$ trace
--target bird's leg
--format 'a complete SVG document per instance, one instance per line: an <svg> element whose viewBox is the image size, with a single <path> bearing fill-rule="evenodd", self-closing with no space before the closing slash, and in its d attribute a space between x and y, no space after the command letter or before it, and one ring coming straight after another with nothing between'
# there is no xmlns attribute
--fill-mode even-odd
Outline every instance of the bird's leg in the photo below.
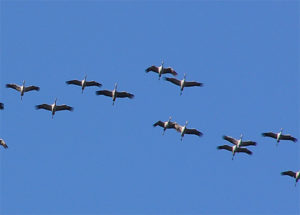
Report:
<svg viewBox="0 0 300 215"><path fill-rule="evenodd" d="M114 106L115 101L113 100L112 106L113 105Z"/></svg>
<svg viewBox="0 0 300 215"><path fill-rule="evenodd" d="M182 89L180 92L180 97L182 94Z"/></svg>
<svg viewBox="0 0 300 215"><path fill-rule="evenodd" d="M82 87L82 95L83 93L84 87L83 89Z"/></svg>
<svg viewBox="0 0 300 215"><path fill-rule="evenodd" d="M167 130L165 129L163 129L163 131L162 135L164 135L165 131Z"/></svg>

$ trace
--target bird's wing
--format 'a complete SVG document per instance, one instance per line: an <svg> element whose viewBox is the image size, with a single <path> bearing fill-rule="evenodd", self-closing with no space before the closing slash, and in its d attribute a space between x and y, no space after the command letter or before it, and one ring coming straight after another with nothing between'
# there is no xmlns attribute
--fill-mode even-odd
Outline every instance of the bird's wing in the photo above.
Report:
<svg viewBox="0 0 300 215"><path fill-rule="evenodd" d="M162 121L158 121L152 125L155 127L157 126L164 127L164 123Z"/></svg>
<svg viewBox="0 0 300 215"><path fill-rule="evenodd" d="M232 147L227 145L220 145L222 146L218 146L217 149L221 150L222 149L229 150L227 151L232 151Z"/></svg>
<svg viewBox="0 0 300 215"><path fill-rule="evenodd" d="M175 70L170 67L166 68L164 68L162 72L162 73L167 74L165 73L169 73L175 76L177 76L177 74Z"/></svg>
<svg viewBox="0 0 300 215"><path fill-rule="evenodd" d="M102 95L112 97L112 91L104 90L99 90L101 91L96 91L96 95Z"/></svg>
<svg viewBox="0 0 300 215"><path fill-rule="evenodd" d="M0 103L0 109L4 109L4 104L2 103Z"/></svg>
<svg viewBox="0 0 300 215"><path fill-rule="evenodd" d="M52 106L47 104L39 104L41 105L36 105L36 109L43 109L51 111L52 110Z"/></svg>
<svg viewBox="0 0 300 215"><path fill-rule="evenodd" d="M198 86L203 86L203 83L198 83L200 82L191 81L193 82L185 82L185 87L189 87Z"/></svg>
<svg viewBox="0 0 300 215"><path fill-rule="evenodd" d="M181 84L180 80L174 79L176 78L170 78L167 77L163 78L167 81L168 81L176 85L180 86Z"/></svg>
<svg viewBox="0 0 300 215"><path fill-rule="evenodd" d="M81 84L82 82L78 80L69 80L71 81L66 81L66 84L70 85L71 84L81 86Z"/></svg>
<svg viewBox="0 0 300 215"><path fill-rule="evenodd" d="M150 72L150 71L158 73L159 71L158 67L154 65L153 65L149 67L144 71L149 72Z"/></svg>
<svg viewBox="0 0 300 215"><path fill-rule="evenodd" d="M122 92L116 92L116 97L124 98L127 97L131 99L134 98L134 95L124 91Z"/></svg>
<svg viewBox="0 0 300 215"><path fill-rule="evenodd" d="M0 146L1 144L4 148L8 148L8 147L3 139L0 139Z"/></svg>
<svg viewBox="0 0 300 215"><path fill-rule="evenodd" d="M285 171L280 173L282 174L280 175L287 175L295 178L296 177L296 173L292 171Z"/></svg>
<svg viewBox="0 0 300 215"><path fill-rule="evenodd" d="M175 126L174 124L175 129L179 132L181 132L181 131L183 127L184 126L179 125L181 124L175 123L174 122Z"/></svg>
<svg viewBox="0 0 300 215"><path fill-rule="evenodd" d="M246 153L250 155L252 154L252 152L246 148L237 148L237 150L235 151L239 152Z"/></svg>
<svg viewBox="0 0 300 215"><path fill-rule="evenodd" d="M276 139L277 138L277 134L276 134L272 132L265 132L267 133L262 133L262 136L267 137L275 138Z"/></svg>
<svg viewBox="0 0 300 215"><path fill-rule="evenodd" d="M199 131L196 129L186 129L185 132L187 134L193 134L198 136L202 136L203 134Z"/></svg>
<svg viewBox="0 0 300 215"><path fill-rule="evenodd" d="M56 107L56 111L60 111L64 110L73 111L73 107L69 106L64 104L65 105L57 105Z"/></svg>
<svg viewBox="0 0 300 215"><path fill-rule="evenodd" d="M251 146L249 145L256 146L257 144L257 143L253 141L242 141L241 146Z"/></svg>
<svg viewBox="0 0 300 215"><path fill-rule="evenodd" d="M96 86L100 87L103 85L95 81L88 81L87 83L86 81L86 86Z"/></svg>
<svg viewBox="0 0 300 215"><path fill-rule="evenodd" d="M297 139L296 138L291 136L292 135L287 134L289 135L282 135L281 134L280 139L285 140L290 140L294 142L297 142Z"/></svg>
<svg viewBox="0 0 300 215"><path fill-rule="evenodd" d="M21 89L21 87L19 85L15 84L6 84L6 87L9 88L16 89L14 90L20 91Z"/></svg>
<svg viewBox="0 0 300 215"><path fill-rule="evenodd" d="M223 138L223 139L228 141L235 145L239 144L238 143L238 140L235 139L229 136L224 135Z"/></svg>
<svg viewBox="0 0 300 215"><path fill-rule="evenodd" d="M34 90L38 91L41 89L39 87L35 86L27 86L29 87L25 87L24 91L26 92Z"/></svg>
<svg viewBox="0 0 300 215"><path fill-rule="evenodd" d="M171 122L170 120L169 124L169 128L177 129L175 128L177 127L175 127L177 123L175 122Z"/></svg>

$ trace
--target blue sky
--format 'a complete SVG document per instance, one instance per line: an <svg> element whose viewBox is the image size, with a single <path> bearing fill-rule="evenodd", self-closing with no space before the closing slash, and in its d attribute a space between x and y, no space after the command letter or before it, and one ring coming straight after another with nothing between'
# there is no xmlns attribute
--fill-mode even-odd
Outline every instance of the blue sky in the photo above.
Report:
<svg viewBox="0 0 300 215"><path fill-rule="evenodd" d="M294 179L279 175L283 170L300 170L299 143L281 142L277 148L274 139L260 137L262 132L272 131L277 132L281 127L299 139L299 88L300 84L299 67L299 2L295 1L213 1L155 1L151 2L61 1L48 2L38 1L1 1L1 46L0 101L5 103L5 110L0 112L1 122L0 133L9 146L8 150L0 149L1 174L0 181L0 214L300 214L300 183L295 189ZM188 80L194 80L205 83L203 88L187 88L179 97L179 88L161 79L154 73L145 74L145 69L153 64L159 65L161 61L177 70L180 80L186 72ZM82 95L79 87L66 85L65 80L82 79L86 73L90 79L103 83L102 89L113 89L114 83L118 82L118 89L135 94L134 100L118 99L114 107L110 98L95 95L96 88L87 88ZM230 152L215 150L218 145L228 144L221 135L238 137L242 132L246 138L256 141L259 145L248 148L254 152L252 156L238 154L232 162ZM167 120L169 116L182 125L187 119L190 127L196 128L205 134L201 138L187 135L181 143L179 133L171 129L162 137L162 129L151 127L158 120ZM52 121L50 111L35 110L34 106L41 103L53 103L56 97L59 104L67 104L74 107L74 112L58 112ZM26 93L22 102L18 93L5 87L6 83L21 83L24 79L28 85L37 85L41 87L40 92Z"/></svg>

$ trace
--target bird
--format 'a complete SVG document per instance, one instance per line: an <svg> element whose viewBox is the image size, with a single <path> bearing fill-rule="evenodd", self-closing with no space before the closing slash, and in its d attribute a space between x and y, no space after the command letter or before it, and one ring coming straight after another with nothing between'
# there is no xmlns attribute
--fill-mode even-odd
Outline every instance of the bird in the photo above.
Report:
<svg viewBox="0 0 300 215"><path fill-rule="evenodd" d="M177 123L175 123L175 129L179 132L181 133L181 142L185 134L191 134L199 136L199 137L203 135L203 133L202 133L196 129L188 129L187 126L188 122L187 120L184 126L182 126Z"/></svg>
<svg viewBox="0 0 300 215"><path fill-rule="evenodd" d="M194 81L189 81L191 82L186 81L186 74L184 74L184 78L181 80L175 79L177 78L172 78L166 77L164 78L165 80L170 82L176 85L180 86L180 94L181 96L184 89L184 87L187 87L200 86L200 87L203 86L203 83L201 83Z"/></svg>
<svg viewBox="0 0 300 215"><path fill-rule="evenodd" d="M56 111L60 111L64 110L73 111L73 107L71 107L67 105L63 104L64 105L56 105L57 101L57 97L52 105L47 104L43 104L37 105L36 106L37 111L39 109L43 109L51 111L52 115L52 120L54 116Z"/></svg>
<svg viewBox="0 0 300 215"><path fill-rule="evenodd" d="M266 137L270 137L275 139L277 140L277 144L276 144L278 147L278 143L281 141L279 140L290 140L294 142L297 142L297 139L289 134L284 135L282 134L283 130L283 129L282 127L279 133L275 133L271 132L262 133L262 136Z"/></svg>
<svg viewBox="0 0 300 215"><path fill-rule="evenodd" d="M233 155L232 158L233 161L235 153L246 153L250 155L252 155L252 152L246 148L237 147L237 145L232 146L226 145L220 145L222 146L218 146L217 149L219 150L224 149L232 152Z"/></svg>
<svg viewBox="0 0 300 215"><path fill-rule="evenodd" d="M165 69L164 65L164 61L163 60L160 66L157 66L153 65L149 67L145 70L147 73L151 71L154 72L158 73L159 75L159 81L160 79L162 74L169 74L167 73L174 75L172 76L177 76L177 75L176 71L172 68L170 67L166 67Z"/></svg>
<svg viewBox="0 0 300 215"><path fill-rule="evenodd" d="M235 153L236 152L240 152L236 150L240 149L246 149L246 150L243 151L243 150L241 152L246 152L244 153L251 152L252 155L252 152L247 149L245 148L242 148L244 146L256 146L257 144L256 142L252 141L245 141L241 140L243 139L243 134L241 134L239 139L238 140L234 138L229 136L223 135L223 139L228 141L235 145L234 147L230 149L233 153L232 160L233 160ZM225 149L224 147L221 149Z"/></svg>
<svg viewBox="0 0 300 215"><path fill-rule="evenodd" d="M81 86L82 90L82 94L83 92L85 88L85 87L90 86L95 86L100 87L103 85L95 81L86 81L87 75L86 75L83 80L74 80L66 81L66 84L70 85L71 84Z"/></svg>
<svg viewBox="0 0 300 215"><path fill-rule="evenodd" d="M241 134L240 137L240 139L238 140L232 137L224 135L223 138L223 139L228 141L237 146L238 148L244 146L256 146L257 144L256 142L252 141L244 141L242 140L243 136L243 134Z"/></svg>
<svg viewBox="0 0 300 215"><path fill-rule="evenodd" d="M167 128L168 129L173 129L171 128L175 129L175 124L176 124L175 122L171 122L171 117L169 117L169 120L164 122L162 121L157 121L157 122L153 124L153 127L159 126L163 128L163 134L161 135L165 135L164 134Z"/></svg>
<svg viewBox="0 0 300 215"><path fill-rule="evenodd" d="M295 187L297 183L300 178L300 171L296 172L290 171L285 171L280 173L282 174L280 175L287 175L295 178Z"/></svg>
<svg viewBox="0 0 300 215"><path fill-rule="evenodd" d="M6 84L7 89L8 88L11 88L16 90L20 92L21 96L21 101L22 99L22 98L25 92L28 92L33 90L38 91L40 90L40 88L36 86L31 86L25 87L25 80L24 80L21 86L20 86L16 84Z"/></svg>
<svg viewBox="0 0 300 215"><path fill-rule="evenodd" d="M114 91L113 89L112 91L106 90L102 90L96 91L96 95L102 95L110 97L112 97L113 101L113 104L111 105L114 105L116 98L126 98L126 97L131 99L134 98L134 95L124 91L120 92L122 91L117 91L117 83L115 83Z"/></svg>
<svg viewBox="0 0 300 215"><path fill-rule="evenodd" d="M2 103L0 103L0 110L3 110L4 108L4 104Z"/></svg>
<svg viewBox="0 0 300 215"><path fill-rule="evenodd" d="M3 139L0 139L0 145L2 145L6 150L8 147Z"/></svg>

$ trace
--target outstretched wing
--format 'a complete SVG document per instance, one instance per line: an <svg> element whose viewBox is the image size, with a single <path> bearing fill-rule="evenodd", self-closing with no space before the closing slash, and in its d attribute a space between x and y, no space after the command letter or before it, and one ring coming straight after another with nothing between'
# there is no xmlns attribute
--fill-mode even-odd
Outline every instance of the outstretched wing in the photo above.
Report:
<svg viewBox="0 0 300 215"><path fill-rule="evenodd" d="M6 87L9 88L16 89L14 90L20 91L21 89L21 87L19 85L15 84L6 84Z"/></svg>
<svg viewBox="0 0 300 215"><path fill-rule="evenodd" d="M222 149L230 151L232 151L232 147L227 145L220 145L222 146L218 146L217 149L221 150Z"/></svg>
<svg viewBox="0 0 300 215"><path fill-rule="evenodd" d="M235 151L239 152L246 153L250 155L252 155L252 152L246 148L237 148L237 150Z"/></svg>
<svg viewBox="0 0 300 215"><path fill-rule="evenodd" d="M196 82L192 81L193 82L185 82L185 87L189 87L198 86L203 86L203 83Z"/></svg>
<svg viewBox="0 0 300 215"><path fill-rule="evenodd" d="M242 141L241 146L255 146L258 144L256 142L252 141Z"/></svg>
<svg viewBox="0 0 300 215"><path fill-rule="evenodd" d="M78 80L69 80L71 81L66 81L66 84L70 85L71 84L81 86L81 84L82 82Z"/></svg>
<svg viewBox="0 0 300 215"><path fill-rule="evenodd" d="M164 127L164 122L160 121L158 121L152 125L155 127L157 126Z"/></svg>
<svg viewBox="0 0 300 215"><path fill-rule="evenodd" d="M52 106L47 104L39 104L41 105L36 105L36 109L43 109L51 111L52 110Z"/></svg>
<svg viewBox="0 0 300 215"><path fill-rule="evenodd" d="M5 149L8 148L8 147L3 139L0 139L0 145L2 145Z"/></svg>
<svg viewBox="0 0 300 215"><path fill-rule="evenodd" d="M24 91L26 92L34 90L37 91L41 90L40 89L40 88L36 86L27 86L29 87L25 87Z"/></svg>
<svg viewBox="0 0 300 215"><path fill-rule="evenodd" d="M292 135L282 135L281 134L280 139L285 140L290 140L294 142L297 142L297 139L296 138L291 136Z"/></svg>
<svg viewBox="0 0 300 215"><path fill-rule="evenodd" d="M237 141L236 139L229 136L224 135L223 138L223 139L228 141L235 145L239 144L238 143L238 139Z"/></svg>
<svg viewBox="0 0 300 215"><path fill-rule="evenodd" d="M174 79L176 78L170 78L167 77L163 78L167 81L168 81L176 85L180 86L181 83L180 80Z"/></svg>
<svg viewBox="0 0 300 215"><path fill-rule="evenodd" d="M276 134L272 132L265 132L267 133L262 133L262 136L267 137L269 137L277 139L277 134Z"/></svg>
<svg viewBox="0 0 300 215"><path fill-rule="evenodd" d="M123 91L124 92L116 92L116 97L122 98L126 98L127 97L131 99L134 98L134 95Z"/></svg>
<svg viewBox="0 0 300 215"><path fill-rule="evenodd" d="M104 90L99 90L101 91L96 91L96 95L102 95L110 97L112 97L112 91Z"/></svg>
<svg viewBox="0 0 300 215"><path fill-rule="evenodd" d="M202 136L204 134L202 133L196 129L186 129L185 132L187 134L193 134L198 136Z"/></svg>
<svg viewBox="0 0 300 215"><path fill-rule="evenodd" d="M296 178L296 173L292 171L285 171L280 173L282 174L280 175L286 175Z"/></svg>
<svg viewBox="0 0 300 215"><path fill-rule="evenodd" d="M100 87L103 85L95 81L88 81L87 83L86 81L86 86L96 86Z"/></svg>
<svg viewBox="0 0 300 215"><path fill-rule="evenodd" d="M175 76L177 76L177 74L175 70L173 68L169 67L168 68L164 68L162 72L163 74L167 74L167 73L171 74Z"/></svg>
<svg viewBox="0 0 300 215"><path fill-rule="evenodd" d="M144 71L149 72L150 72L150 71L158 73L159 71L158 67L154 65L153 65L149 67Z"/></svg>
<svg viewBox="0 0 300 215"><path fill-rule="evenodd" d="M56 111L60 111L64 110L73 111L73 107L66 105L60 105L56 106Z"/></svg>
<svg viewBox="0 0 300 215"><path fill-rule="evenodd" d="M183 127L184 126L179 125L181 124L175 123L174 124L175 129L179 132L181 132L181 131Z"/></svg>

